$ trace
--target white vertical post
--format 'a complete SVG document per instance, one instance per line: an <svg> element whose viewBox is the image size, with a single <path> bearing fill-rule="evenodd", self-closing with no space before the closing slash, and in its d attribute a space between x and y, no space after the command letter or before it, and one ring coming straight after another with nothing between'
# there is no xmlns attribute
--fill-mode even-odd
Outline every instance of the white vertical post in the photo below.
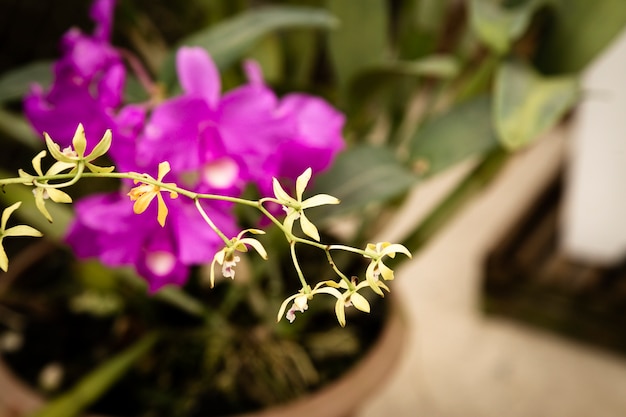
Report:
<svg viewBox="0 0 626 417"><path fill-rule="evenodd" d="M568 257L596 264L611 264L622 260L626 254L626 29L583 75L583 86L584 96L577 113L572 131L571 151L569 155L562 229L562 246Z"/></svg>

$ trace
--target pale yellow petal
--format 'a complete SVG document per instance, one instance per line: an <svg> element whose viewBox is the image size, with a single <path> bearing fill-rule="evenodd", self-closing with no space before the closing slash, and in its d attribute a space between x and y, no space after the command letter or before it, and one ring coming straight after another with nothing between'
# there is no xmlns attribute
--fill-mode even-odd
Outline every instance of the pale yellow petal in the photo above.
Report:
<svg viewBox="0 0 626 417"><path fill-rule="evenodd" d="M54 142L53 141L48 134L44 132L44 137L46 142L47 148L51 155L55 160L64 162L73 163L75 162L61 152L59 145Z"/></svg>
<svg viewBox="0 0 626 417"><path fill-rule="evenodd" d="M384 295L381 289L379 288L378 283L374 275L374 270L376 266L375 262L371 262L368 266L367 270L366 271L366 281L371 289L377 294L381 296L385 296Z"/></svg>
<svg viewBox="0 0 626 417"><path fill-rule="evenodd" d="M72 145L74 150L79 157L83 158L85 153L86 147L86 140L84 128L82 124L83 123L79 123L76 130L72 140Z"/></svg>
<svg viewBox="0 0 626 417"><path fill-rule="evenodd" d="M297 297L301 295L302 294L296 294L289 297L283 301L277 315L277 322L280 322L284 314L288 304Z"/></svg>
<svg viewBox="0 0 626 417"><path fill-rule="evenodd" d="M109 173L114 171L115 170L115 166L101 167L88 162L85 164L89 171L96 173Z"/></svg>
<svg viewBox="0 0 626 417"><path fill-rule="evenodd" d="M72 202L72 198L66 193L58 189L52 188L47 188L46 190L48 195L51 200L57 203L70 203Z"/></svg>
<svg viewBox="0 0 626 417"><path fill-rule="evenodd" d="M94 148L90 154L88 160L92 161L101 156L107 153L111 145L112 141L112 134L110 129L107 129L104 134L102 138Z"/></svg>
<svg viewBox="0 0 626 417"><path fill-rule="evenodd" d="M412 258L412 255L408 249L404 246L400 244L389 244L381 251L381 255L388 255L397 253L401 253L405 255L410 258Z"/></svg>
<svg viewBox="0 0 626 417"><path fill-rule="evenodd" d="M302 213L300 216L300 224L303 232L308 236L312 238L317 241L320 241L320 238L319 233L315 225Z"/></svg>
<svg viewBox="0 0 626 417"><path fill-rule="evenodd" d="M319 194L306 199L302 204L302 209L303 209L325 205L329 205L340 204L340 200L335 197L325 194Z"/></svg>
<svg viewBox="0 0 626 417"><path fill-rule="evenodd" d="M268 260L268 256L266 251L262 244L258 240L249 238L248 238L241 240L241 242L251 246L255 249L264 260Z"/></svg>
<svg viewBox="0 0 626 417"><path fill-rule="evenodd" d="M50 214L45 206L44 192L44 188L36 188L34 192L35 196L35 203L37 208L42 215L52 224L53 220Z"/></svg>
<svg viewBox="0 0 626 417"><path fill-rule="evenodd" d="M3 233L3 237L12 236L21 236L40 237L44 235L39 231L30 226L26 225L18 225L8 229Z"/></svg>
<svg viewBox="0 0 626 417"><path fill-rule="evenodd" d="M341 327L345 327L346 323L345 314L345 303L343 299L338 299L335 305L335 310L336 316Z"/></svg>
<svg viewBox="0 0 626 417"><path fill-rule="evenodd" d="M46 156L47 152L43 150L37 154L32 160L32 164L35 171L39 176L43 176L44 175L41 167L41 160Z"/></svg>
<svg viewBox="0 0 626 417"><path fill-rule="evenodd" d="M312 168L308 168L297 178L296 183L296 192L297 200L302 202L302 198L304 191L310 180L312 175Z"/></svg>
<svg viewBox="0 0 626 417"><path fill-rule="evenodd" d="M9 271L8 270L8 258L6 253L2 245L2 240L0 237L0 269L1 269L5 272Z"/></svg>
<svg viewBox="0 0 626 417"><path fill-rule="evenodd" d="M356 293L351 294L350 299L350 300L354 306L356 308L361 311L368 313L370 312L370 306L368 302L365 297L355 292Z"/></svg>
<svg viewBox="0 0 626 417"><path fill-rule="evenodd" d="M286 193L276 178L273 178L273 191L276 198L277 199L282 202L295 202L295 201L290 195Z"/></svg>
<svg viewBox="0 0 626 417"><path fill-rule="evenodd" d="M12 215L12 213L20 207L22 203L18 201L10 206L4 209L4 210L1 217L0 226L0 230L4 232L6 228L6 225L10 216Z"/></svg>
<svg viewBox="0 0 626 417"><path fill-rule="evenodd" d="M394 274L393 270L388 267L381 262L379 262L378 267L384 280L393 280L394 278Z"/></svg>

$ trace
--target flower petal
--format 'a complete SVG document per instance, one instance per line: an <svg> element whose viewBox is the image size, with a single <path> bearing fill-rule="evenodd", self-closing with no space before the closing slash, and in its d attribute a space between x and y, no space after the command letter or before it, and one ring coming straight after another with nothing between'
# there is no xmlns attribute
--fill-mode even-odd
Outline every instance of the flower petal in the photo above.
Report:
<svg viewBox="0 0 626 417"><path fill-rule="evenodd" d="M152 192L148 192L139 196L136 200L133 206L133 210L135 214L140 214L144 212L148 207L150 203L156 195L158 193Z"/></svg>
<svg viewBox="0 0 626 417"><path fill-rule="evenodd" d="M58 189L52 188L47 188L46 191L48 195L51 200L57 203L72 203L72 198L66 193Z"/></svg>
<svg viewBox="0 0 626 417"><path fill-rule="evenodd" d="M374 292L384 298L384 294L378 285L378 280L375 279L374 273L374 269L376 265L376 263L375 262L371 262L368 266L367 270L366 271L366 281L369 286Z"/></svg>
<svg viewBox="0 0 626 417"><path fill-rule="evenodd" d="M0 237L0 269L1 269L5 272L9 271L8 270L8 258L6 253L1 243L2 243L2 239Z"/></svg>
<svg viewBox="0 0 626 417"><path fill-rule="evenodd" d="M382 262L378 262L378 267L384 280L393 280L394 278L394 274L393 270L382 263Z"/></svg>
<svg viewBox="0 0 626 417"><path fill-rule="evenodd" d="M102 138L94 148L89 155L89 160L91 161L107 153L110 148L112 141L112 133L110 129L107 129L104 134Z"/></svg>
<svg viewBox="0 0 626 417"><path fill-rule="evenodd" d="M369 303L366 298L359 294L359 293L356 292L350 295L350 300L355 307L356 308L361 311L368 313L370 312L370 307Z"/></svg>
<svg viewBox="0 0 626 417"><path fill-rule="evenodd" d="M277 322L280 322L284 314L288 304L297 297L302 295L298 293L289 297L283 301L277 315Z"/></svg>
<svg viewBox="0 0 626 417"><path fill-rule="evenodd" d="M42 158L46 156L47 152L44 150L40 152L32 159L32 164L35 171L38 175L42 176L44 175L41 166L41 162Z"/></svg>
<svg viewBox="0 0 626 417"><path fill-rule="evenodd" d="M391 253L395 254L396 253L400 253L404 254L410 258L412 258L412 255L410 251L404 246L400 244L388 244L390 245L384 247L382 251L379 253L382 255L390 255Z"/></svg>
<svg viewBox="0 0 626 417"><path fill-rule="evenodd" d="M277 199L281 202L293 202L295 201L290 195L286 193L276 178L273 178L273 191L276 198Z"/></svg>
<svg viewBox="0 0 626 417"><path fill-rule="evenodd" d="M217 106L219 100L221 89L221 84L220 75L216 65L206 50L200 47L181 47L178 51L176 57L176 64L179 81L185 93L192 95L196 95L204 98L211 107Z"/></svg>
<svg viewBox="0 0 626 417"><path fill-rule="evenodd" d="M315 225L302 213L300 216L300 224L303 232L308 236L314 239L319 242L320 238L319 233Z"/></svg>
<svg viewBox="0 0 626 417"><path fill-rule="evenodd" d="M52 224L53 220L50 214L46 208L45 205L44 194L45 190L43 188L39 187L34 190L35 199L35 203L37 208L42 215Z"/></svg>
<svg viewBox="0 0 626 417"><path fill-rule="evenodd" d="M170 165L168 161L164 161L158 164L158 175L157 179L158 181L162 181L166 174L170 172Z"/></svg>
<svg viewBox="0 0 626 417"><path fill-rule="evenodd" d="M0 231L5 232L7 222L12 213L20 207L22 203L18 201L10 206L4 209L4 210L1 217L0 226Z"/></svg>
<svg viewBox="0 0 626 417"><path fill-rule="evenodd" d="M297 200L302 202L302 198L304 191L310 180L312 175L312 171L311 168L308 168L297 178L296 183L296 192Z"/></svg>
<svg viewBox="0 0 626 417"><path fill-rule="evenodd" d="M302 204L302 209L304 209L324 205L335 204L339 204L340 200L335 197L325 194L319 194L306 199Z"/></svg>
<svg viewBox="0 0 626 417"><path fill-rule="evenodd" d="M79 123L74 134L72 141L72 147L79 157L83 158L85 153L86 147L86 142L85 131L82 123Z"/></svg>
<svg viewBox="0 0 626 417"><path fill-rule="evenodd" d="M165 222L168 214L168 209L161 194L162 193L157 193L158 206L157 219L160 225L163 227L165 226Z"/></svg>
<svg viewBox="0 0 626 417"><path fill-rule="evenodd" d="M54 142L46 132L44 132L44 137L46 142L47 148L53 158L59 161L75 164L75 161L69 158L61 152L59 145Z"/></svg>
<svg viewBox="0 0 626 417"><path fill-rule="evenodd" d="M259 254L264 260L268 260L268 256L266 251L262 244L258 240L249 238L245 239L242 239L241 242L242 243L252 246Z"/></svg>
<svg viewBox="0 0 626 417"><path fill-rule="evenodd" d="M341 327L345 327L346 323L345 312L345 303L342 297L338 299L335 305L335 313L339 323Z"/></svg>
<svg viewBox="0 0 626 417"><path fill-rule="evenodd" d="M44 235L41 232L34 228L30 226L26 225L18 225L8 229L3 232L3 237L12 236L21 236L40 237Z"/></svg>

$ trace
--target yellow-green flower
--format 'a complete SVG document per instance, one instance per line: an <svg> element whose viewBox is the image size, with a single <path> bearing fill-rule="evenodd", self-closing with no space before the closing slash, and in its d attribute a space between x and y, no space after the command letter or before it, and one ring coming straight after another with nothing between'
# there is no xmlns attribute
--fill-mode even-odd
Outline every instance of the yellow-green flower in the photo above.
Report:
<svg viewBox="0 0 626 417"><path fill-rule="evenodd" d="M133 208L134 213L139 214L143 213L147 208L152 200L157 196L158 206L157 219L160 225L164 227L168 211L167 207L161 194L161 186L142 182L139 186L132 188L127 195L130 197L131 201L135 201ZM170 171L170 164L166 161L160 163L158 167L158 173L157 182L161 182L166 174ZM178 197L178 193L174 191L169 191L170 195L170 198L174 199ZM154 178L147 174L142 174L146 178L155 181ZM168 186L177 186L173 183L163 183ZM141 182L141 180L134 180L135 184Z"/></svg>
<svg viewBox="0 0 626 417"><path fill-rule="evenodd" d="M304 173L299 176L296 181L296 200L285 192L276 178L273 178L273 189L275 197L283 207L287 214L283 222L284 228L291 233L295 220L300 219L300 224L303 232L308 236L318 241L320 240L319 233L316 227L304 214L304 210L308 208L329 204L339 204L340 201L335 197L325 194L321 194L313 196L303 201L302 199L304 191L311 177L312 173L311 168L307 168Z"/></svg>
<svg viewBox="0 0 626 417"><path fill-rule="evenodd" d="M7 237L26 236L37 237L41 237L42 233L30 226L24 225L19 225L11 227L7 229L6 227L8 220L12 213L20 207L21 202L16 202L4 210L1 217L0 226L0 269L6 272L8 269L8 258L2 244L4 238Z"/></svg>
<svg viewBox="0 0 626 417"><path fill-rule="evenodd" d="M215 277L215 265L218 264L222 266L222 276L229 278L234 279L235 275L234 268L241 258L234 253L238 252L248 252L248 245L254 248L264 260L267 260L267 253L264 247L257 239L251 238L243 238L244 234L248 232L254 234L264 234L264 231L257 229L247 229L240 232L236 237L232 238L228 244L221 250L216 253L211 264L210 271L210 281L211 289L214 285Z"/></svg>
<svg viewBox="0 0 626 417"><path fill-rule="evenodd" d="M92 162L99 157L104 155L109 150L112 140L112 135L110 130L106 130L102 138L94 148L90 154L85 155L86 147L86 139L83 125L79 123L72 140L72 146L61 150L59 145L53 141L47 133L43 133L49 151L53 158L67 166L73 167L71 173L76 171L79 164L83 163L85 167L92 172L104 173L113 172L114 166L106 167L95 166Z"/></svg>
<svg viewBox="0 0 626 417"><path fill-rule="evenodd" d="M279 310L276 321L280 321L284 315L291 323L296 319L295 312L305 312L308 308L308 300L312 299L315 294L328 294L334 296L337 300L335 304L335 313L339 323L343 328L346 324L345 309L348 307L353 306L359 310L367 313L371 312L369 303L365 297L358 293L359 290L367 285L367 283L362 283L357 286L350 288L344 280L337 283L333 281L326 281L318 283L312 291L309 287L301 289L298 293L291 296L284 300ZM293 301L293 303L290 309L284 314L288 304ZM340 289L344 289L343 293Z"/></svg>
<svg viewBox="0 0 626 417"><path fill-rule="evenodd" d="M53 220L45 205L45 199L49 199L57 203L72 203L71 197L66 193L57 188L52 185L48 186L48 180L39 180L34 176L28 174L22 170L19 170L19 176L35 186L34 193L36 206L40 213L51 223ZM41 161L46 155L46 151L41 151L32 159L32 164L36 174L40 177L44 176L41 166ZM50 176L55 175L73 166L63 162L58 161L46 172L45 176Z"/></svg>
<svg viewBox="0 0 626 417"><path fill-rule="evenodd" d="M401 253L411 258L412 256L407 248L400 244L392 244L388 242L380 242L375 244L369 243L365 249L366 253L364 257L372 259L366 271L366 280L370 287L378 294L382 296L383 295L379 281L380 276L382 276L384 280L394 280L394 273L392 269L386 266L383 262L383 258L387 256L391 258L395 257L396 253Z"/></svg>

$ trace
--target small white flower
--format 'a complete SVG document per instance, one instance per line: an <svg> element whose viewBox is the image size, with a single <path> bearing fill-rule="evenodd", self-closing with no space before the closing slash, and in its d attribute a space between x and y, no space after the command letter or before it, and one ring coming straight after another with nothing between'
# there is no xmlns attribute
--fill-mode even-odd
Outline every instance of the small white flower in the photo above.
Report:
<svg viewBox="0 0 626 417"><path fill-rule="evenodd" d="M231 260L225 260L222 266L222 274L224 277L234 279L235 275L235 270L234 268L239 261L240 261L240 257L238 256L233 256Z"/></svg>
<svg viewBox="0 0 626 417"><path fill-rule="evenodd" d="M215 265L218 264L222 266L221 272L224 277L228 277L234 279L235 275L235 267L240 260L240 257L234 254L237 252L243 253L248 252L248 246L254 248L263 259L267 261L267 255L266 251L260 242L256 239L242 236L247 233L256 234L264 234L264 231L256 229L247 229L242 231L235 237L230 240L227 245L215 254L210 269L210 284L213 288L215 280Z"/></svg>
<svg viewBox="0 0 626 417"><path fill-rule="evenodd" d="M286 213L286 216L283 222L284 227L291 233L295 220L299 219L302 230L306 235L318 241L320 240L319 232L316 227L304 214L304 210L310 208L330 204L339 204L339 200L332 196L325 194L321 194L313 196L303 201L303 194L312 174L311 168L307 168L296 180L296 198L291 197L281 186L277 179L273 177L273 190L276 198Z"/></svg>
<svg viewBox="0 0 626 417"><path fill-rule="evenodd" d="M308 297L305 295L299 295L295 297L295 298L291 307L288 311L285 316L292 324L296 317L294 312L298 311L302 313L308 309Z"/></svg>

